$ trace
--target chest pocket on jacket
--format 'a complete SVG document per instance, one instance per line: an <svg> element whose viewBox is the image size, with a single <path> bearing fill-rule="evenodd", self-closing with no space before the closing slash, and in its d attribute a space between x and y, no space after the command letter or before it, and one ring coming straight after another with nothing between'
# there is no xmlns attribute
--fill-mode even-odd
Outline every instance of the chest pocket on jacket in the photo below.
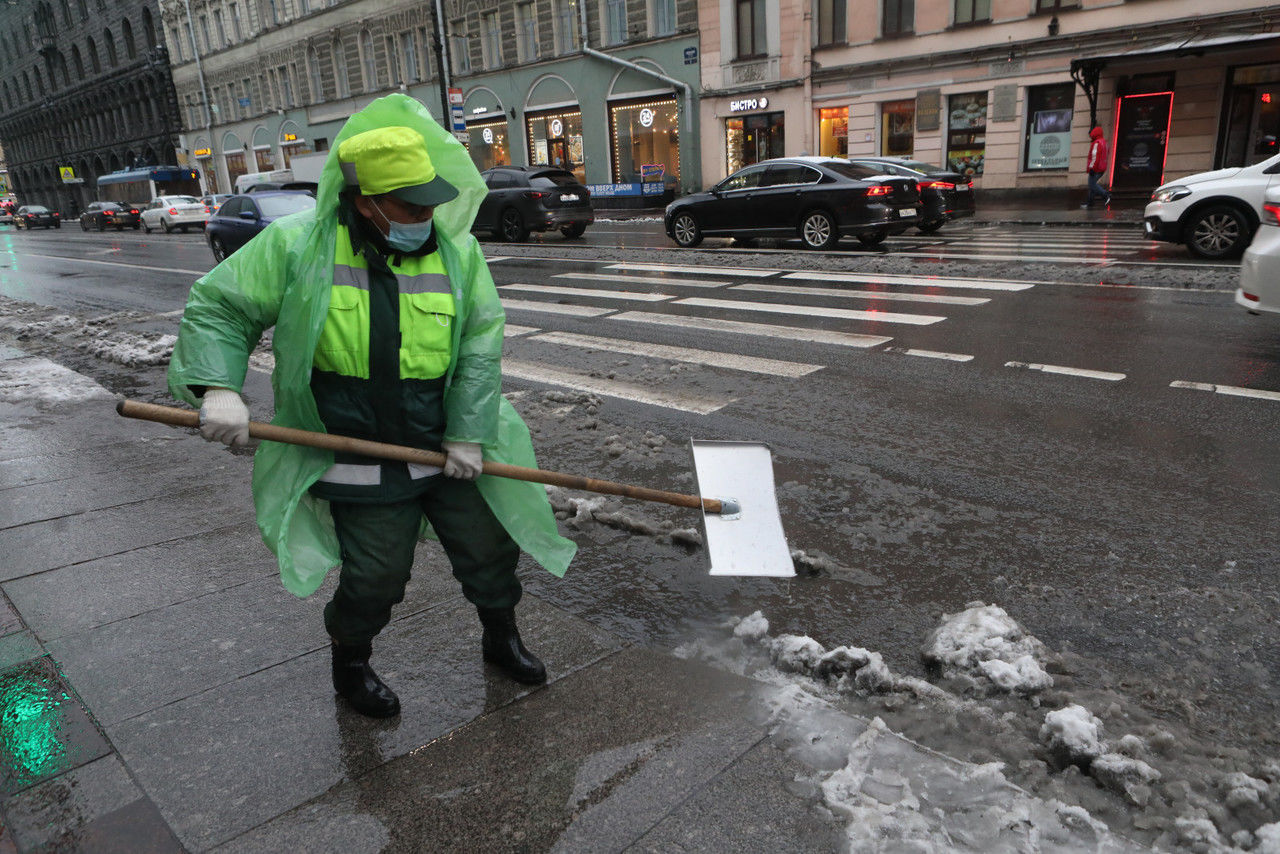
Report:
<svg viewBox="0 0 1280 854"><path fill-rule="evenodd" d="M438 293L400 295L400 326L401 336L400 359L400 374L402 379L434 379L442 376L447 372L451 359L455 305L452 294Z"/></svg>
<svg viewBox="0 0 1280 854"><path fill-rule="evenodd" d="M369 305L367 292L354 287L336 286L330 290L330 302L325 323L315 351L313 363L317 369L335 372L341 375L369 379Z"/></svg>

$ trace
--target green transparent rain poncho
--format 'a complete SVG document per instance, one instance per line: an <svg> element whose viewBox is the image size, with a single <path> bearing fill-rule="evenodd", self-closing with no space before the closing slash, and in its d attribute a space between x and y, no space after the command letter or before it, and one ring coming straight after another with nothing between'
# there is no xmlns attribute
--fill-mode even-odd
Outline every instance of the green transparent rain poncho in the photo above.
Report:
<svg viewBox="0 0 1280 854"><path fill-rule="evenodd" d="M536 465L528 428L500 393L504 314L485 259L469 228L487 189L464 147L432 119L423 104L403 94L382 97L351 117L335 139L319 183L316 209L282 218L193 284L168 373L173 396L197 406L190 386L219 386L241 390L249 355L265 330L273 326L275 424L324 432L309 385L313 353L326 318L332 282L338 198L344 183L335 153L346 138L383 126L411 127L425 138L435 170L459 189L458 198L435 209L434 230L454 291L458 311L445 397L446 439L482 443L485 459L527 467ZM341 559L328 502L314 497L307 490L333 462L332 452L269 441L260 444L254 458L253 489L258 525L265 543L277 557L284 586L298 597L312 594ZM561 536L542 485L483 475L476 481L481 493L519 547L555 576L563 576L577 546Z"/></svg>

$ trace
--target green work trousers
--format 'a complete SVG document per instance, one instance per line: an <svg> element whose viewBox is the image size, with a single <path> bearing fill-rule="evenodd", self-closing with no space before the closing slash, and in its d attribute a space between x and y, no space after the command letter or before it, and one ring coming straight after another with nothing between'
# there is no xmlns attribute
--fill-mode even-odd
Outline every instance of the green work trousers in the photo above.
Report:
<svg viewBox="0 0 1280 854"><path fill-rule="evenodd" d="M523 593L515 571L520 550L485 502L474 482L437 475L424 494L408 501L386 504L330 502L343 561L337 591L324 610L326 630L337 643L355 645L369 642L388 624L393 606L402 601L410 576L422 515L431 523L467 599L480 608L513 608Z"/></svg>

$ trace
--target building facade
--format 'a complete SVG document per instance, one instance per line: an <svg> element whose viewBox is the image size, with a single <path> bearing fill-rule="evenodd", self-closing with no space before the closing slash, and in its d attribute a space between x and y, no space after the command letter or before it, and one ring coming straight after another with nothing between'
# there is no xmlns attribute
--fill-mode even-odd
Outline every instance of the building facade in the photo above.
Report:
<svg viewBox="0 0 1280 854"><path fill-rule="evenodd" d="M1274 5L1250 0L1221 0L1208 7L1196 0L732 0L700 0L704 89L702 106L704 171L709 182L757 159L784 154L903 155L966 172L984 189L1052 193L1082 189L1089 130L1095 123L1103 128L1113 151L1110 180L1118 191L1138 195L1177 175L1256 161L1274 148L1280 117L1280 36L1271 32L1277 15Z"/></svg>
<svg viewBox="0 0 1280 854"><path fill-rule="evenodd" d="M95 181L102 174L136 166L173 164L180 125L167 53L159 38L156 0L43 0L0 6L0 50L7 59L0 75L0 138L8 158L9 184L22 203L39 203L73 217L96 197Z"/></svg>
<svg viewBox="0 0 1280 854"><path fill-rule="evenodd" d="M699 182L696 95L698 82L696 0L604 0L579 7L578 0L450 0L390 7L370 0L161 0L161 16L183 118L184 165L197 167L209 191L228 192L238 175L288 168L296 155L327 150L348 117L378 97L398 90L420 99L443 124L457 123L477 165L553 163L569 169L589 184L621 186L616 192L642 194L642 177L655 187ZM459 103L444 109L451 88Z"/></svg>

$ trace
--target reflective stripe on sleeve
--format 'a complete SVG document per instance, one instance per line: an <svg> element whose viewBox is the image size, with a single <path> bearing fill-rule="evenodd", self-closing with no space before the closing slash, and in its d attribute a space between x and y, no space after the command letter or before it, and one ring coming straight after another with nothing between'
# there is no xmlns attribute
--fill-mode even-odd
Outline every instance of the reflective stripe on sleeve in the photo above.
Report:
<svg viewBox="0 0 1280 854"><path fill-rule="evenodd" d="M441 467L426 465L407 463L410 478L415 480L436 475L444 472Z"/></svg>
<svg viewBox="0 0 1280 854"><path fill-rule="evenodd" d="M323 482L337 484L363 486L379 485L381 481L381 465L341 464L333 464L319 480Z"/></svg>

